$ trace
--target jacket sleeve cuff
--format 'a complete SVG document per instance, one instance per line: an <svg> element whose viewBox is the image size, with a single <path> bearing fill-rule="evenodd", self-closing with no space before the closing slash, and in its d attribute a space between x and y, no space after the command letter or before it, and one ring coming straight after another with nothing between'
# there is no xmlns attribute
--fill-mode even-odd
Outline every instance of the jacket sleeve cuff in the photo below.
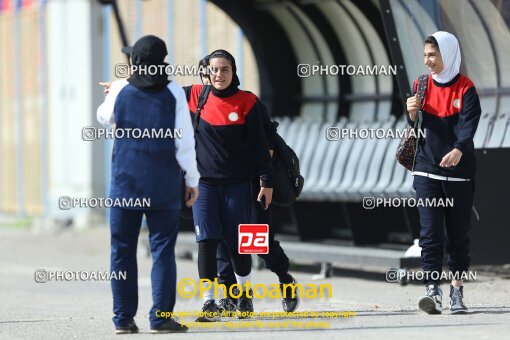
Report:
<svg viewBox="0 0 510 340"><path fill-rule="evenodd" d="M262 175L264 176L260 176L260 180L261 180L262 184L261 186L265 188L273 188L273 182L271 176L267 175Z"/></svg>
<svg viewBox="0 0 510 340"><path fill-rule="evenodd" d="M186 186L193 188L199 187L198 186L200 177L199 175L193 176L189 176L187 173L185 176L185 180Z"/></svg>
<svg viewBox="0 0 510 340"><path fill-rule="evenodd" d="M464 155L465 149L462 143L461 142L457 142L454 144L454 148L459 149Z"/></svg>

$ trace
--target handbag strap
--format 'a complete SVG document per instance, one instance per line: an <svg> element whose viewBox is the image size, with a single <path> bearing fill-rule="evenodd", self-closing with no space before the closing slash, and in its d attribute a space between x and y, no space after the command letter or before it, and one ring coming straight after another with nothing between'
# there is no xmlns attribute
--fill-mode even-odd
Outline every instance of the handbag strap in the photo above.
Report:
<svg viewBox="0 0 510 340"><path fill-rule="evenodd" d="M416 133L416 146L413 161L412 171L414 171L415 162L421 136L420 132L422 127L423 117L422 108L425 95L427 87L429 76L430 75L426 74L418 77L417 93L419 98L420 103L420 107L418 108L417 117L415 122L414 129Z"/></svg>
<svg viewBox="0 0 510 340"><path fill-rule="evenodd" d="M418 78L417 93L419 98L420 104L420 106L417 113L417 119L415 123L415 128L421 129L423 118L422 110L423 104L423 102L425 95L427 87L429 75L425 74L427 75L422 75Z"/></svg>

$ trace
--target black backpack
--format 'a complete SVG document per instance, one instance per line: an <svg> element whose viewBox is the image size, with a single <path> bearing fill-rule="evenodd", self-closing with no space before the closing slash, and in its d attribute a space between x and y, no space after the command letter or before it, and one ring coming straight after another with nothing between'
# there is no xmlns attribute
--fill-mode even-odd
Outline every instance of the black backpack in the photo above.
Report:
<svg viewBox="0 0 510 340"><path fill-rule="evenodd" d="M304 178L300 173L299 164L299 160L293 149L289 147L280 135L276 132L274 147L274 151L272 159L273 173L273 192L272 203L276 205L285 206L289 206L295 202L300 195L304 185ZM277 121L272 123L278 126Z"/></svg>
<svg viewBox="0 0 510 340"><path fill-rule="evenodd" d="M276 132L274 150L272 159L273 175L273 190L272 203L276 205L285 206L289 206L296 201L302 190L304 183L304 178L300 174L298 157L294 151L288 146L280 135ZM212 87L211 85L204 85L198 99L197 110L194 125L195 134L199 124L201 111L207 99ZM278 123L273 121L272 123L277 127Z"/></svg>

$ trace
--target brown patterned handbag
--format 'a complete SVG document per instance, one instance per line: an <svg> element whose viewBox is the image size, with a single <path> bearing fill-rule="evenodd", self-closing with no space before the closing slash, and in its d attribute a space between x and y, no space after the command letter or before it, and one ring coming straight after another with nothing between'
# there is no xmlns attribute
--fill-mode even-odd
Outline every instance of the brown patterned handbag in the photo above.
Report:
<svg viewBox="0 0 510 340"><path fill-rule="evenodd" d="M408 126L406 132L399 143L396 154L397 161L407 169L412 171L414 167L417 149L421 135L420 131L422 126L423 116L421 106L417 113L417 118L415 122L414 127ZM418 80L418 86L417 93L422 106L428 81L429 75L421 75Z"/></svg>

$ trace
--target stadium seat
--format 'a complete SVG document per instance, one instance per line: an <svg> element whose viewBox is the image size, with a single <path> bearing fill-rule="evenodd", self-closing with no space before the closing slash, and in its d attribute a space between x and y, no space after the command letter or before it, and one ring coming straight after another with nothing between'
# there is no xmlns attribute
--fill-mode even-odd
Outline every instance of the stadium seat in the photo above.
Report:
<svg viewBox="0 0 510 340"><path fill-rule="evenodd" d="M401 188L407 175L409 171L404 167L400 164L395 159L392 179L388 187L384 191L385 196L390 197L400 197L399 189ZM393 152L394 159L395 157L396 148Z"/></svg>
<svg viewBox="0 0 510 340"><path fill-rule="evenodd" d="M327 139L326 134L327 128L332 127L331 123L325 123L321 126L317 142L315 145L310 165L308 169L307 175L305 183L303 190L304 197L307 197L308 193L312 193L321 178L323 168L324 169L329 170L330 175L331 166L333 159L326 160L326 156L328 156L328 150L333 148L330 147L332 143L336 143L339 141L331 141ZM335 129L340 127L338 125L334 125ZM329 176L326 172L323 176ZM338 122L343 125L342 121Z"/></svg>
<svg viewBox="0 0 510 340"><path fill-rule="evenodd" d="M507 124L507 126L504 133L502 138L500 147L510 147L510 109L509 111L510 103L510 95L505 95L500 98L499 108L500 106L499 114L505 114L507 118L506 126Z"/></svg>
<svg viewBox="0 0 510 340"><path fill-rule="evenodd" d="M292 146L294 150L298 156L300 160L300 166L306 168L307 166L306 160L304 158L306 152L307 146L311 143L308 143L309 134L312 124L318 124L318 122L314 122L309 120L305 120L303 119L300 124L299 128L297 129L294 137L294 141Z"/></svg>
<svg viewBox="0 0 510 340"><path fill-rule="evenodd" d="M346 166L347 160L351 152L351 150L354 140L348 138L346 139L341 139L337 142L333 143L337 152L336 153L335 161L334 161L332 169L332 174L331 178L329 182L320 193L317 198L324 199L332 199L334 195L334 192L340 185L344 176L344 170ZM346 129L354 129L357 127L357 123L353 122L348 122L345 126Z"/></svg>
<svg viewBox="0 0 510 340"><path fill-rule="evenodd" d="M506 113L502 113L494 120L494 124L492 126L492 130L487 143L486 148L497 148L501 147L509 124L509 117Z"/></svg>
<svg viewBox="0 0 510 340"><path fill-rule="evenodd" d="M325 130L322 130L323 123L315 121L313 122L304 124L302 129L303 133L301 134L304 145L303 146L302 151L299 155L300 159L300 171L302 175L306 178L310 178L310 169L312 166L312 161L315 153L318 151L317 148L320 143L319 140L322 139L326 139Z"/></svg>
<svg viewBox="0 0 510 340"><path fill-rule="evenodd" d="M383 139L378 141L375 147L375 150L371 158L369 166L370 171L368 173L363 185L359 190L360 197L366 197L372 195L372 191L377 184L381 176L381 172L383 167L383 163L386 157L387 152L390 145L393 145L394 141L393 139ZM395 125L395 116L391 116L391 126Z"/></svg>
<svg viewBox="0 0 510 340"><path fill-rule="evenodd" d="M292 147L295 151L296 150L296 146L298 142L299 138L300 129L302 124L302 118L298 117L297 117L290 121L284 133L282 136L288 145Z"/></svg>
<svg viewBox="0 0 510 340"><path fill-rule="evenodd" d="M480 99L480 105L482 110L482 114L479 123L474 139L475 148L482 148L486 147L492 128L494 121L496 113L496 108L497 98L494 96L481 96Z"/></svg>
<svg viewBox="0 0 510 340"><path fill-rule="evenodd" d="M475 148L483 148L485 145L485 141L487 137L491 124L492 119L492 115L486 112L487 113L482 113L479 123L477 131L474 137L474 142Z"/></svg>
<svg viewBox="0 0 510 340"><path fill-rule="evenodd" d="M355 173L355 177L352 183L345 193L350 200L362 200L363 196L360 189L364 186L368 177L374 172L378 173L379 169L370 168L371 161L375 155L375 151L379 143L384 143L383 139L372 138L365 141L365 145L358 165ZM394 126L395 116L390 116L388 121L374 124L375 128L386 130L390 129Z"/></svg>
<svg viewBox="0 0 510 340"><path fill-rule="evenodd" d="M376 121L376 106L375 101L358 101L351 104L350 116L350 120L362 124L369 121Z"/></svg>
<svg viewBox="0 0 510 340"><path fill-rule="evenodd" d="M344 201L349 200L349 196L346 191L352 186L357 173L360 169L357 168L364 153L370 153L375 145L374 140L357 138L353 140L352 150L346 163L342 180L339 186L336 187L332 192L330 196L333 200L339 200ZM368 122L364 121L358 126L358 130L366 128L370 128L375 129L381 127L381 122ZM372 144L371 148L368 147Z"/></svg>
<svg viewBox="0 0 510 340"><path fill-rule="evenodd" d="M307 178L305 180L305 184L310 181L313 182L304 189L302 197L312 200L317 199L321 196L321 192L328 186L335 170L334 165L340 144L343 140L333 141L326 140L324 154L322 159L313 164L316 170L314 170L313 179ZM338 129L343 129L347 121L346 117L342 117L335 125Z"/></svg>
<svg viewBox="0 0 510 340"><path fill-rule="evenodd" d="M379 179L376 185L372 188L371 193L374 196L383 196L385 190L392 182L393 175L396 168L398 167L404 170L397 169L401 171L407 170L398 163L395 158L395 154L400 141L399 139L394 139L390 141L390 142L386 150L386 153L381 167ZM404 129L407 125L407 121L404 115L398 122L395 129ZM401 175L403 177L403 171Z"/></svg>
<svg viewBox="0 0 510 340"><path fill-rule="evenodd" d="M414 178L411 171L406 171L406 173L403 184L401 186L397 191L397 195L400 197L414 198L416 196L415 192L413 188L413 180Z"/></svg>
<svg viewBox="0 0 510 340"><path fill-rule="evenodd" d="M510 148L510 127L507 127L507 129L504 136L501 146L503 148ZM509 116L509 121L510 121L510 117ZM510 112L508 115L510 116ZM510 126L510 122L508 123Z"/></svg>
<svg viewBox="0 0 510 340"><path fill-rule="evenodd" d="M411 173L396 161L395 155L400 139L352 138L340 138L336 141L329 141L326 137L326 130L331 124L314 121L307 121L296 118L282 124L284 137L297 153L300 160L301 171L305 179L305 184L300 200L319 201L325 200L346 202L353 201L359 201L368 196L396 198L401 197L414 197L415 193L412 187L413 177ZM485 143L490 147L510 147L509 114L500 114L490 134L492 115L486 113L481 116L478 132L475 137L475 144L478 148ZM342 117L334 126L340 129L386 129L393 128L402 131L407 127L407 121L404 114L396 123L394 115L384 122L378 121L350 121ZM310 139L318 142L309 143Z"/></svg>

